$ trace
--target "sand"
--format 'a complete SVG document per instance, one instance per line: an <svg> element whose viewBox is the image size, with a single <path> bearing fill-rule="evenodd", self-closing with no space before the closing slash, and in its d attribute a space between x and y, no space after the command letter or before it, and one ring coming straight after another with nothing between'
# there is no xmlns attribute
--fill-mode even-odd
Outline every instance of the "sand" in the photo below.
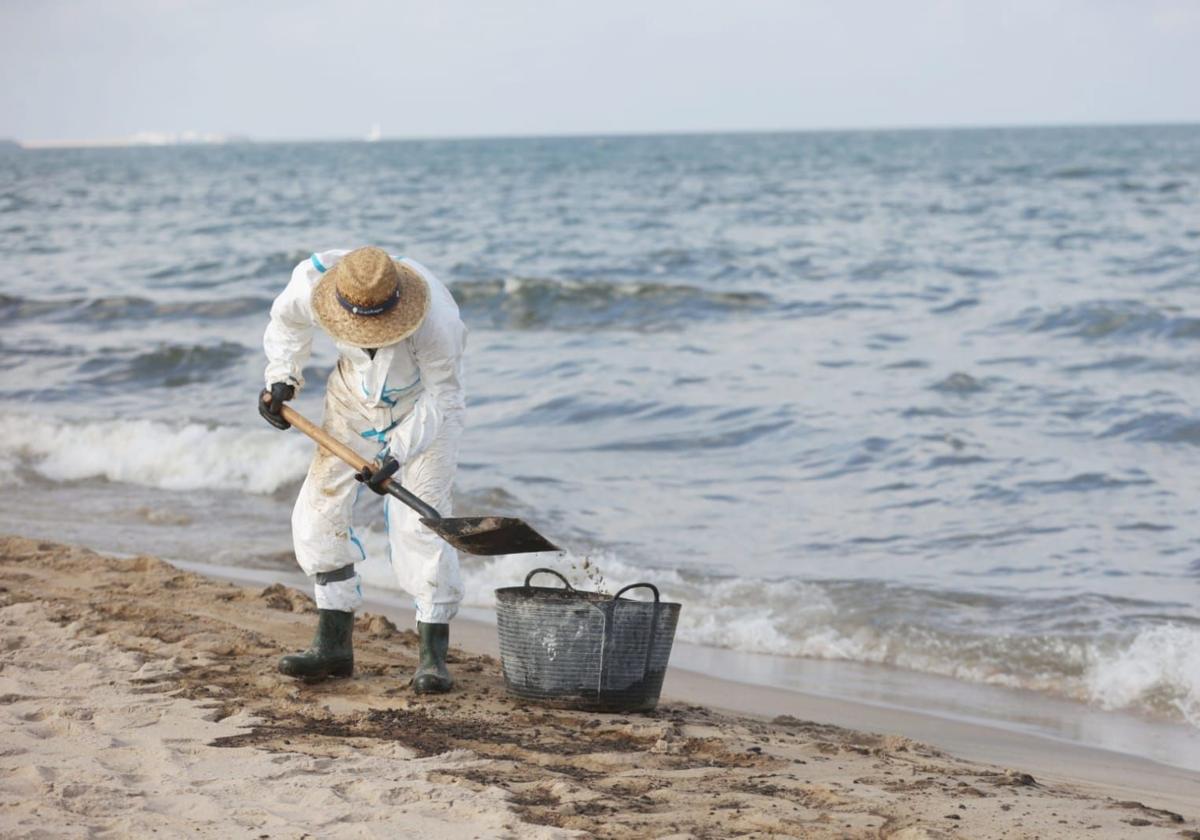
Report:
<svg viewBox="0 0 1200 840"><path fill-rule="evenodd" d="M1119 838L1200 837L1200 796L1132 797L1122 786L1044 777L964 759L900 736L865 732L787 715L744 716L669 699L652 715L610 715L550 710L514 702L505 695L498 663L491 656L454 649L451 666L461 685L448 697L418 697L405 686L415 658L415 635L380 615L360 614L356 628L357 676L309 686L279 676L273 668L278 655L303 648L311 635L314 609L307 595L280 585L247 587L186 572L154 558L115 559L80 548L13 537L0 539L0 835L7 837L625 837Z"/></svg>

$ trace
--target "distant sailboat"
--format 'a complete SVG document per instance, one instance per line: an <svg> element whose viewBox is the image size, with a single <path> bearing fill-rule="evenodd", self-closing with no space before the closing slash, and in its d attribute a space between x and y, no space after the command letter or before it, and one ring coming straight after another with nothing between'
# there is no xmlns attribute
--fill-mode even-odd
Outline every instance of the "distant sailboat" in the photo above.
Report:
<svg viewBox="0 0 1200 840"><path fill-rule="evenodd" d="M381 127L379 123L374 123L365 138L364 138L366 142L376 142L380 140L382 136Z"/></svg>

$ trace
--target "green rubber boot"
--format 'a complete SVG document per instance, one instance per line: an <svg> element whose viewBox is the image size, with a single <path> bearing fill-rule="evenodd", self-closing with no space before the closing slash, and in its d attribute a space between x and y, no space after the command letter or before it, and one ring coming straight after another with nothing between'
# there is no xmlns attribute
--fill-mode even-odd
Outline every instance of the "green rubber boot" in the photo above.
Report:
<svg viewBox="0 0 1200 840"><path fill-rule="evenodd" d="M352 632L354 623L354 613L335 610L318 610L319 615L315 637L309 649L301 653L282 657L277 668L281 674L310 681L317 681L332 677L350 677L353 672Z"/></svg>
<svg viewBox="0 0 1200 840"><path fill-rule="evenodd" d="M411 681L412 689L419 694L442 693L450 691L453 686L453 680L446 666L446 660L449 644L449 623L428 623L418 622L419 645L420 659L418 667Z"/></svg>

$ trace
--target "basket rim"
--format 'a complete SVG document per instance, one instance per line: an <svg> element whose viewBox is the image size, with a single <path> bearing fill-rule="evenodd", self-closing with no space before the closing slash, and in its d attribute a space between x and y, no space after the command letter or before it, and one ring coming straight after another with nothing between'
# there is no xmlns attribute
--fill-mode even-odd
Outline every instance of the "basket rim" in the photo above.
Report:
<svg viewBox="0 0 1200 840"><path fill-rule="evenodd" d="M527 600L534 600L539 595L551 595L557 600L576 600L592 604L618 601L629 604L643 604L648 606L673 607L681 607L681 603L662 600L656 602L624 597L618 599L613 596L590 590L568 589L561 587L546 587L518 585L496 588L493 593L498 599L502 596L511 597L523 597Z"/></svg>

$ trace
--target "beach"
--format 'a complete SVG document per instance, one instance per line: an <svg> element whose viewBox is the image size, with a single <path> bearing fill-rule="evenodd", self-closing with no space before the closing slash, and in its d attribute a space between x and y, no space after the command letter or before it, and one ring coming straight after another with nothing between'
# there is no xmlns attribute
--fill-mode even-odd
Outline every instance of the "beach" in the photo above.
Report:
<svg viewBox="0 0 1200 840"><path fill-rule="evenodd" d="M306 646L315 610L308 595L279 584L241 585L196 574L149 556L113 557L82 548L13 536L0 539L0 833L7 837L396 837L870 837L875 838L1200 837L1200 774L1111 753L1074 763L1070 749L1026 748L1018 737L941 726L968 751L1009 750L1005 766L969 759L900 734L911 714L876 709L867 727L845 726L852 705L810 719L797 711L821 711L819 702L760 688L738 692L710 677L671 672L660 707L652 714L613 715L546 709L508 699L483 627L465 622L450 660L459 685L449 696L419 697L405 686L417 649L405 616L366 612L357 617L355 678L307 686L275 673L277 656ZM721 710L740 704L758 704L755 715Z"/></svg>

